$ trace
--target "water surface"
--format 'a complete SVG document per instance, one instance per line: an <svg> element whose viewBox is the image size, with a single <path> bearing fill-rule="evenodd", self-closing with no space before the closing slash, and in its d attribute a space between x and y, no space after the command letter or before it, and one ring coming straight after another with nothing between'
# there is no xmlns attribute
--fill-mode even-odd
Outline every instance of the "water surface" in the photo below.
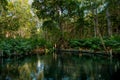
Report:
<svg viewBox="0 0 120 80"><path fill-rule="evenodd" d="M1 58L0 63L0 80L110 80L112 75L116 72L117 72L120 67L120 61L116 59L111 59L107 57L100 57L90 56L92 57L86 56L76 56L65 54L61 55L57 55L53 56L54 55L35 56L30 56L20 60L3 60L3 62Z"/></svg>

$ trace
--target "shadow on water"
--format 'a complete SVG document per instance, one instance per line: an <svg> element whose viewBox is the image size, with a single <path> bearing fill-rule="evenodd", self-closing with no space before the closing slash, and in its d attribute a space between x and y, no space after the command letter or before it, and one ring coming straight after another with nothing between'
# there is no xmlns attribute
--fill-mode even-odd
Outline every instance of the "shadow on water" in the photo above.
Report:
<svg viewBox="0 0 120 80"><path fill-rule="evenodd" d="M117 80L118 73L120 73L120 61L118 60L111 59L106 57L99 57L81 56L81 57L76 55L66 54L52 54L54 55L36 56L26 57L25 59L14 61L0 60L0 80Z"/></svg>
<svg viewBox="0 0 120 80"><path fill-rule="evenodd" d="M120 80L120 67L117 71L112 74L111 79L112 80Z"/></svg>

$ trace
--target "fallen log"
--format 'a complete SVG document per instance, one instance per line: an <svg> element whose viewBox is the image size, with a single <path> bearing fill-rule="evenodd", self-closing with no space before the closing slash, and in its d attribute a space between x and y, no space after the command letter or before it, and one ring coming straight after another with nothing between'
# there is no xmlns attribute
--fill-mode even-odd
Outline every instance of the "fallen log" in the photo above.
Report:
<svg viewBox="0 0 120 80"><path fill-rule="evenodd" d="M104 51L98 51L88 50L84 50L70 49L55 49L56 53L58 54L63 53L76 54L89 55L93 55L106 56L110 56L110 54L109 54Z"/></svg>

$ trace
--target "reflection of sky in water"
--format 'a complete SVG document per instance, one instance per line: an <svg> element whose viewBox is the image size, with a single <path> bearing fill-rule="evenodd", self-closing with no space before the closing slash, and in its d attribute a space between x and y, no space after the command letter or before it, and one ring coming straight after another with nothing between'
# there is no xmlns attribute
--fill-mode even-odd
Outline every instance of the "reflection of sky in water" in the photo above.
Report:
<svg viewBox="0 0 120 80"><path fill-rule="evenodd" d="M37 73L40 74L44 69L44 63L39 60L38 59L37 68Z"/></svg>
<svg viewBox="0 0 120 80"><path fill-rule="evenodd" d="M43 60L42 62L39 58L36 65L36 72L31 72L31 76L32 80L38 80L38 77L42 74L43 74L44 69L44 65ZM41 78L42 78L42 77L41 76Z"/></svg>

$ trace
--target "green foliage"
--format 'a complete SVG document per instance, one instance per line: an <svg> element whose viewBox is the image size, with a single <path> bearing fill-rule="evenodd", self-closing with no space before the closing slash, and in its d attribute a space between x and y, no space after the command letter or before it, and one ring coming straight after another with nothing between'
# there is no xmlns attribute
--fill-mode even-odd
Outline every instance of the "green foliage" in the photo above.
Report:
<svg viewBox="0 0 120 80"><path fill-rule="evenodd" d="M0 0L0 5L4 8L2 9L7 10L8 1L6 0Z"/></svg>
<svg viewBox="0 0 120 80"><path fill-rule="evenodd" d="M16 0L15 2L10 0L0 0L0 49L1 51L2 49L5 55L10 55L13 53L22 54L31 52L34 49L38 47L47 48L53 49L52 48L53 44L56 43L61 42L59 41L63 39L67 40L71 39L69 42L69 46L72 48L86 48L95 50L99 50L103 49L103 44L104 42L105 46L105 47L109 47L113 49L117 48L119 51L120 47L120 37L118 36L113 36L109 38L103 38L103 43L102 43L100 39L98 38L88 38L89 37L93 37L97 31L103 36L106 36L108 33L108 24L106 18L106 9L108 9L110 14L110 20L112 24L113 27L114 25L112 32L115 28L115 34L119 34L119 26L120 26L119 22L120 18L119 13L120 13L119 6L120 8L119 1L117 0L111 0L113 1L108 0L104 1L98 0L94 1L90 0L34 0L32 6L34 9L31 10L31 6L29 5L28 4L28 0ZM23 38L15 38L17 39L9 38L5 39L5 37L17 37L18 35L21 37L25 37ZM44 31L45 29L45 32L40 30L41 24ZM37 23L39 22L38 17L40 20L40 25ZM87 38L88 39L81 39L83 38ZM97 26L98 28L100 30L97 30ZM42 35L42 39L41 37L40 35ZM29 36L29 39L25 39L28 38ZM98 34L95 35L98 36ZM108 5L106 4L109 3ZM97 23L98 20L98 25ZM39 34L42 33L44 34ZM79 39L74 39L77 38ZM58 43L61 44L63 43Z"/></svg>
<svg viewBox="0 0 120 80"><path fill-rule="evenodd" d="M33 38L32 40L31 38L30 44L31 44L33 48L41 47L45 47L46 43L46 40L45 39Z"/></svg>
<svg viewBox="0 0 120 80"><path fill-rule="evenodd" d="M105 40L104 41L107 47L115 48L119 48L120 46L120 36L112 36L112 37Z"/></svg>
<svg viewBox="0 0 120 80"><path fill-rule="evenodd" d="M43 26L43 30L47 29L50 30L56 29L58 25L57 23L51 20L48 20L44 22L42 28Z"/></svg>
<svg viewBox="0 0 120 80"><path fill-rule="evenodd" d="M1 51L2 49L5 56L8 55L6 56L10 55L8 56L15 54L21 55L22 54L30 53L33 49L41 47L42 48L46 48L44 47L48 48L52 48L51 44L49 42L45 42L47 41L43 39L38 39L34 38L36 39L29 38L29 39L18 38L14 39L12 38L8 38L6 39L0 40L0 49Z"/></svg>
<svg viewBox="0 0 120 80"><path fill-rule="evenodd" d="M103 46L100 39L98 38L93 38L89 39L85 39L75 40L70 40L69 42L69 46L72 48L80 47L81 48L86 48L95 50L99 50L103 49ZM113 49L118 49L120 46L120 38L116 37L113 37L109 38L104 38L104 43L106 47L109 47Z"/></svg>
<svg viewBox="0 0 120 80"><path fill-rule="evenodd" d="M72 48L80 46L80 42L77 40L70 40L69 42L69 46Z"/></svg>
<svg viewBox="0 0 120 80"><path fill-rule="evenodd" d="M31 12L30 5L28 4L28 0L23 0L25 1L19 0L12 1L10 0L0 0L0 37L6 37L6 34L8 34L8 37L19 36L17 35L24 37L29 37L34 34L30 33L35 31L33 31L34 29L32 28L36 26L35 18L37 17L33 17L32 13ZM5 7L8 10L4 10Z"/></svg>
<svg viewBox="0 0 120 80"><path fill-rule="evenodd" d="M30 46L29 44L28 46L28 42L23 39L16 39L8 38L10 39L5 39L0 42L0 46L3 51L4 55L12 55L13 53L18 54L22 54L27 52L31 49Z"/></svg>
<svg viewBox="0 0 120 80"><path fill-rule="evenodd" d="M80 3L77 1L71 0L67 1L69 0L50 0L48 1L44 0L40 1L38 0L34 0L32 4L32 7L36 9L37 11L36 10L36 15L37 15L39 19L43 19L43 28L45 28L49 29L49 33L52 29L56 29L56 28L60 30L61 34L60 35L63 33L63 29L64 25L63 27L64 24L65 23L68 21L70 22L71 21L75 22L73 21L75 21L74 18L76 19L76 17L79 17L79 11L78 13Z"/></svg>

